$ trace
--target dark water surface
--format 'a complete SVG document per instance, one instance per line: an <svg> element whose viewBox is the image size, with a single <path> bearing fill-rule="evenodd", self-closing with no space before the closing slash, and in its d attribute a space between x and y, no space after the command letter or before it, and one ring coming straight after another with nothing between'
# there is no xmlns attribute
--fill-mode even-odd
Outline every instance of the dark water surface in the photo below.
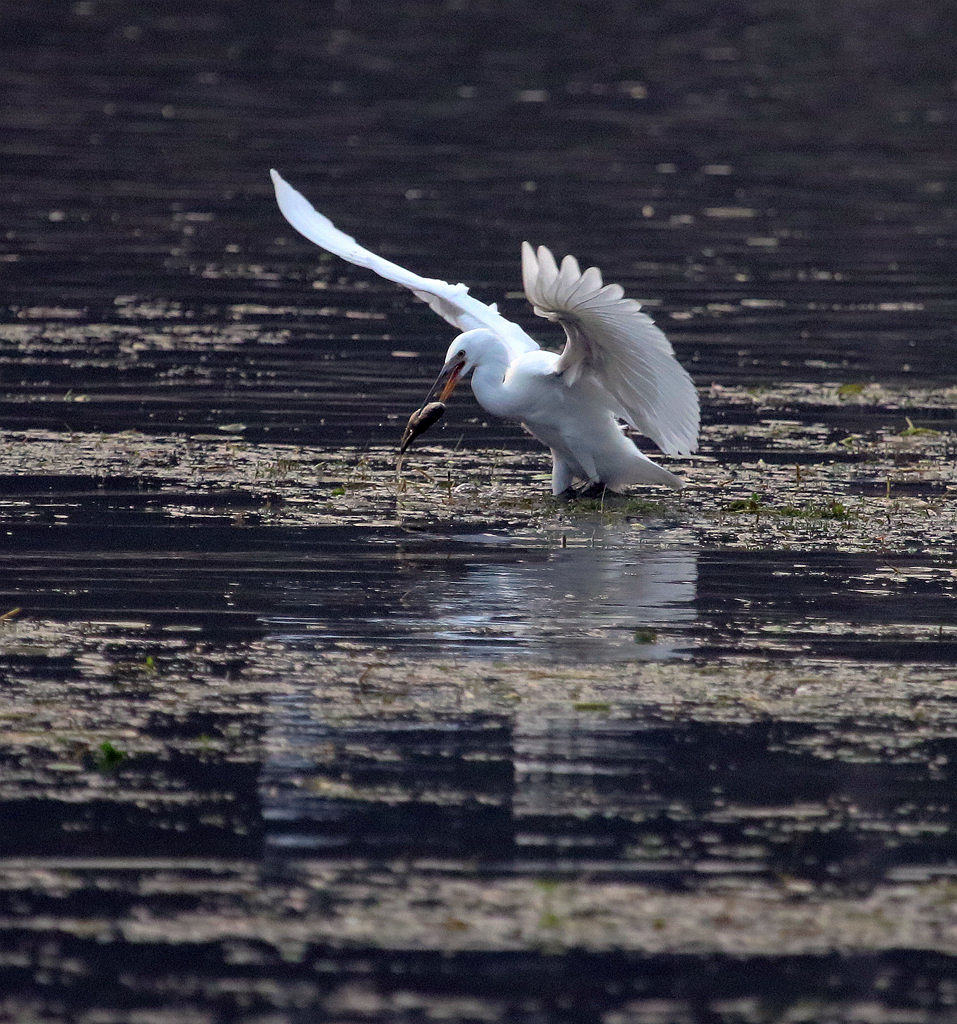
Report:
<svg viewBox="0 0 957 1024"><path fill-rule="evenodd" d="M480 2L128 4L109 0L34 5L6 0L0 10L0 616L0 687L0 1019L22 1022L382 1022L950 1021L957 1005L955 450L955 75L946 3L550 3L531 9ZM439 511L404 516L389 465L396 435L433 376L453 332L408 294L321 254L281 221L268 182L272 165L369 247L424 274L464 281L540 338L558 343L520 297L519 244L526 237L595 264L646 304L703 390L704 460L684 467L708 496L565 514L543 500L545 463L529 439L458 395L431 452L410 460ZM806 478L812 499L774 521L762 505ZM757 504L735 519L732 500L755 491Z"/></svg>

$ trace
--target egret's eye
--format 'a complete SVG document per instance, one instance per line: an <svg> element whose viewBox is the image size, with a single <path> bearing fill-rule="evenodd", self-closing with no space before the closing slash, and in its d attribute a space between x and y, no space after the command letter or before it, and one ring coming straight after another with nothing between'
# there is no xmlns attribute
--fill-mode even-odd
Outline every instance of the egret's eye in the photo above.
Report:
<svg viewBox="0 0 957 1024"><path fill-rule="evenodd" d="M456 358L459 359L464 359L466 355L465 351L461 350L457 355Z"/></svg>

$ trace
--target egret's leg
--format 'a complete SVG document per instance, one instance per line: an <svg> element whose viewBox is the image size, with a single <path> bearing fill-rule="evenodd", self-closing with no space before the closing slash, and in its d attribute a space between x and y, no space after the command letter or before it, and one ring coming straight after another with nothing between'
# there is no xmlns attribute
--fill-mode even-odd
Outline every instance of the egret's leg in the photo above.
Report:
<svg viewBox="0 0 957 1024"><path fill-rule="evenodd" d="M578 497L598 497L603 493L605 486L601 481L599 472L592 455L588 452L576 453L581 465L585 482L578 492Z"/></svg>
<svg viewBox="0 0 957 1024"><path fill-rule="evenodd" d="M553 460L552 483L552 494L556 496L563 495L565 492L570 491L573 478L573 472L569 466L553 448L551 450Z"/></svg>

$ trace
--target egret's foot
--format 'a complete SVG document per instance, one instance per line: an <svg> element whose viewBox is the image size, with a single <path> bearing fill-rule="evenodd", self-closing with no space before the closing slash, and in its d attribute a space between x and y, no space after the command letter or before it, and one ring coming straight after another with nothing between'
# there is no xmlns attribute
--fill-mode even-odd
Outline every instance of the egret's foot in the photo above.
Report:
<svg viewBox="0 0 957 1024"><path fill-rule="evenodd" d="M568 502L576 499L579 495L578 491L573 487L569 486L561 492L553 496L557 502Z"/></svg>
<svg viewBox="0 0 957 1024"><path fill-rule="evenodd" d="M577 491L576 496L580 499L595 499L600 498L605 494L606 485L598 481L584 485Z"/></svg>

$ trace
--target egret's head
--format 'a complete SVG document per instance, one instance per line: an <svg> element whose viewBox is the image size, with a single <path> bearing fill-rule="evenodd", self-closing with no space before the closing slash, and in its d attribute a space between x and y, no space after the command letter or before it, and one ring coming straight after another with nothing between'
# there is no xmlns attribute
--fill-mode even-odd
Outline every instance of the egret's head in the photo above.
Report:
<svg viewBox="0 0 957 1024"><path fill-rule="evenodd" d="M500 346L500 341L494 332L486 328L478 328L459 334L451 343L446 354L446 366L457 360L464 360L462 374L466 375L480 363L485 353L492 347Z"/></svg>
<svg viewBox="0 0 957 1024"><path fill-rule="evenodd" d="M430 390L426 400L436 399L441 402L446 402L461 379L467 376L479 363L489 347L498 343L495 333L483 327L460 334L453 340L448 349L445 363L438 377Z"/></svg>
<svg viewBox="0 0 957 1024"><path fill-rule="evenodd" d="M414 439L426 431L444 412L444 405L461 379L469 374L494 350L501 351L502 341L489 329L481 328L465 332L457 336L449 346L445 363L437 378L430 389L422 405L411 417L401 442L400 456Z"/></svg>

